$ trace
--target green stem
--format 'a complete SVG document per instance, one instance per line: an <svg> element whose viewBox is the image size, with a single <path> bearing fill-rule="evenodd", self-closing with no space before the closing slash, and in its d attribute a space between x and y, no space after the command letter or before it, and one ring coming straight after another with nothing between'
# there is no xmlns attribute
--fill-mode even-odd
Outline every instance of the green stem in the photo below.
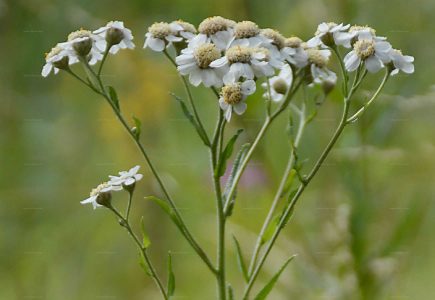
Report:
<svg viewBox="0 0 435 300"><path fill-rule="evenodd" d="M129 196L129 197L126 210L126 219L128 222L129 218L131 207L133 196L133 190L129 191L128 190Z"/></svg>
<svg viewBox="0 0 435 300"><path fill-rule="evenodd" d="M150 159L145 149L140 141L131 130L130 127L119 110L116 107L110 98L105 90L102 82L100 77L96 77L102 91L97 91L88 84L85 84L89 87L95 92L103 96L108 103L111 107L117 118L133 140L139 149L151 171L161 189L178 220L181 226L180 230L182 234L201 259L202 259L209 269L214 273L217 273L215 268L206 254L196 241L190 232L181 215L175 203L166 188L159 174ZM91 73L95 74L88 64L85 63L85 66L90 69Z"/></svg>
<svg viewBox="0 0 435 300"><path fill-rule="evenodd" d="M269 225L272 220L279 202L279 201L283 196L283 192L286 186L287 181L290 173L293 168L295 161L295 152L293 148L297 148L298 147L304 130L307 123L304 109L299 114L300 117L298 131L295 138L285 171L281 180L279 186L272 203L267 216L263 224L260 232L257 239L256 243L250 262L248 274L251 275L256 264L261 249L264 244L263 239L267 229Z"/></svg>
<svg viewBox="0 0 435 300"><path fill-rule="evenodd" d="M223 200L219 176L217 173L217 169L220 163L221 155L220 149L223 139L225 121L222 110L218 107L219 111L218 119L212 142L210 149L211 162L212 166L212 175L215 194L216 202L217 220L217 268L216 277L218 293L218 299L222 300L226 300L226 290L225 267L225 218L223 206Z"/></svg>
<svg viewBox="0 0 435 300"><path fill-rule="evenodd" d="M343 59L337 47L337 46L333 45L335 46L331 47L332 50L335 54L336 55L339 62L342 75L343 79L344 95L348 95L348 75L345 68Z"/></svg>
<svg viewBox="0 0 435 300"><path fill-rule="evenodd" d="M373 102L378 96L381 91L385 85L389 77L389 71L387 70L383 79L380 85L370 100L364 104L364 106L359 109L356 113L347 119L347 122L350 123L356 121L366 110Z"/></svg>
<svg viewBox="0 0 435 300"><path fill-rule="evenodd" d="M161 292L162 296L165 300L169 299L161 281L149 257L148 256L146 248L145 249L137 236L133 231L129 222L128 219L123 217L116 208L110 206L108 207L120 220L120 222L121 226L125 228L141 252L150 271L150 275L153 279L158 287L160 292Z"/></svg>
<svg viewBox="0 0 435 300"><path fill-rule="evenodd" d="M186 77L185 77L178 72L177 72L182 81L190 104L192 108L195 119L199 126L199 127L207 141L208 145L210 145L210 141L207 133L204 127L196 107L195 103L194 103L192 94L188 83ZM166 49L163 52L164 54L173 65L177 69L177 65L173 58L170 56Z"/></svg>
<svg viewBox="0 0 435 300"><path fill-rule="evenodd" d="M311 171L304 179L295 194L282 214L280 221L266 249L250 277L249 281L244 291L243 300L247 300L251 289L264 263L286 223L293 212L297 202L307 186L319 170L325 160L336 143L342 132L349 123L348 116L350 105L350 100L360 83L362 79L360 80L355 79L352 87L344 100L344 106L342 116L338 126L326 147L316 162ZM382 88L385 84L386 78L389 75L386 75L372 99L376 98Z"/></svg>
<svg viewBox="0 0 435 300"><path fill-rule="evenodd" d="M107 44L105 52L104 52L102 60L99 66L97 74L99 78L99 76L100 76L105 62L110 50L111 46L108 45L110 44Z"/></svg>

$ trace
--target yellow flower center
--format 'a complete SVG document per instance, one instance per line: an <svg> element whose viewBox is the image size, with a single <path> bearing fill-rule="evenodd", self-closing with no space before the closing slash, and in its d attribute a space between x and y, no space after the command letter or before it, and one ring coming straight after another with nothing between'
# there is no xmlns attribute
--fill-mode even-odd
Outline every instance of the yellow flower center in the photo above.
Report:
<svg viewBox="0 0 435 300"><path fill-rule="evenodd" d="M178 20L174 22L176 23L182 27L183 27L184 31L186 31L192 33L196 33L197 31L195 27L195 26L190 23L186 22L182 20Z"/></svg>
<svg viewBox="0 0 435 300"><path fill-rule="evenodd" d="M266 29L261 30L261 34L267 38L271 39L273 44L279 48L280 49L284 47L285 45L285 38L277 31L273 29L268 28Z"/></svg>
<svg viewBox="0 0 435 300"><path fill-rule="evenodd" d="M258 27L254 22L248 21L243 21L238 23L237 23L234 29L234 34L237 39L248 38L253 37L259 34L260 32L259 28Z"/></svg>
<svg viewBox="0 0 435 300"><path fill-rule="evenodd" d="M194 52L194 56L198 66L202 69L205 69L209 67L210 63L217 59L221 57L221 54L214 44L209 43L205 43L196 48Z"/></svg>
<svg viewBox="0 0 435 300"><path fill-rule="evenodd" d="M250 62L252 56L253 50L253 49L248 47L242 46L233 46L226 51L226 55L229 62L231 63L235 63L239 62L242 63L246 63Z"/></svg>
<svg viewBox="0 0 435 300"><path fill-rule="evenodd" d="M285 46L288 47L295 48L299 48L301 45L303 41L298 37L291 37L286 39L285 40Z"/></svg>
<svg viewBox="0 0 435 300"><path fill-rule="evenodd" d="M172 31L169 24L165 22L159 22L152 24L148 29L148 30L154 38L161 39L163 39L168 36L172 33Z"/></svg>
<svg viewBox="0 0 435 300"><path fill-rule="evenodd" d="M374 54L375 53L374 42L371 40L358 40L354 45L354 49L357 55L363 60L368 58Z"/></svg>
<svg viewBox="0 0 435 300"><path fill-rule="evenodd" d="M91 32L87 30L81 29L70 33L68 36L68 41L71 41L77 38L88 37L90 38L91 36Z"/></svg>
<svg viewBox="0 0 435 300"><path fill-rule="evenodd" d="M202 21L199 26L198 29L200 33L208 35L212 35L220 31L224 31L231 27L233 27L235 22L224 18L219 16L213 16L215 17L210 17Z"/></svg>
<svg viewBox="0 0 435 300"><path fill-rule="evenodd" d="M110 186L109 185L107 182L105 182L100 184L90 192L90 196L92 197L93 196L98 196L101 192L104 189Z"/></svg>
<svg viewBox="0 0 435 300"><path fill-rule="evenodd" d="M320 68L322 68L326 66L328 62L328 59L321 54L320 50L316 49L307 49L306 51L308 55L308 59L310 63L315 65Z"/></svg>
<svg viewBox="0 0 435 300"><path fill-rule="evenodd" d="M238 83L232 83L234 84L225 85L222 89L221 94L223 98L224 102L230 105L234 105L239 103L242 101L243 97L240 84Z"/></svg>
<svg viewBox="0 0 435 300"><path fill-rule="evenodd" d="M349 30L350 33L356 32L364 30L369 30L369 31L374 37L376 34L376 30L366 25L367 26L363 26L356 25L352 26L351 26Z"/></svg>

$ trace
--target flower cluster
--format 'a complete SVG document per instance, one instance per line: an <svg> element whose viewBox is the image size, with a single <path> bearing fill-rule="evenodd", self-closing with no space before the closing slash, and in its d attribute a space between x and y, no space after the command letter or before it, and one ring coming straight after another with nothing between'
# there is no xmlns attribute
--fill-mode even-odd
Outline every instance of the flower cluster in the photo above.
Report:
<svg viewBox="0 0 435 300"><path fill-rule="evenodd" d="M127 171L123 171L119 172L119 176L109 176L110 180L99 185L91 191L89 198L86 199L80 202L82 204L92 204L94 209L103 206L107 207L111 205L111 192L116 191L125 190L131 192L134 188L136 182L142 179L143 175L137 173L140 167L141 166L136 166Z"/></svg>
<svg viewBox="0 0 435 300"><path fill-rule="evenodd" d="M328 66L332 51L338 46L352 49L343 59L347 71L351 72L360 67L374 73L385 67L390 68L393 75L401 71L408 73L413 73L413 57L402 55L400 51L393 49L384 37L377 36L372 28L365 26L354 26L332 23L320 23L314 37L305 42L297 36L287 38L277 31L270 28L261 29L258 25L250 21L237 22L218 16L205 19L199 25L197 31L192 24L179 25L178 21L170 23L156 23L149 27L144 46L156 51L164 51L173 44L184 43L184 48L175 47L177 54L175 60L180 75L188 76L190 83L195 86L202 84L207 87L220 89L219 105L225 112L226 120L230 120L232 110L241 115L246 109L245 98L255 92L257 80L263 80L262 86L265 90L264 98L282 102L291 88L296 73L302 74L309 84L324 84L330 87L336 84L337 76ZM187 36L182 32L189 32Z"/></svg>
<svg viewBox="0 0 435 300"><path fill-rule="evenodd" d="M133 42L133 36L130 30L124 27L123 22L117 21L110 21L107 25L92 32L88 30L80 29L69 34L66 42L59 43L46 54L46 63L43 68L41 73L43 77L47 77L52 71L57 74L59 70L68 70L70 65L83 61L88 64L93 65L102 60L105 52L109 52L114 55L121 49L133 49L135 46Z"/></svg>

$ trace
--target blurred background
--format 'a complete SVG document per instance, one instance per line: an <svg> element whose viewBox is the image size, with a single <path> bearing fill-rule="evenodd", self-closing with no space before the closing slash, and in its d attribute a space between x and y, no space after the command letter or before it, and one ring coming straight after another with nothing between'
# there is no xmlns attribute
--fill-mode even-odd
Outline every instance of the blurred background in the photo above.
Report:
<svg viewBox="0 0 435 300"><path fill-rule="evenodd" d="M181 18L196 25L207 16L220 15L239 21L249 19L264 27L274 27L287 36L295 34L307 40L321 21L367 24L377 29L379 35L387 36L393 45L416 58L416 72L411 76L399 75L388 83L384 93L359 122L349 127L325 164L302 198L292 222L287 226L256 285L257 290L274 273L289 255L299 254L283 274L271 299L435 299L435 254L435 221L434 192L435 150L434 131L435 97L433 63L435 1L315 0L223 0L214 2L193 0L102 1L40 0L0 0L1 39L0 74L0 299L160 299L155 286L138 265L137 251L127 235L108 211L80 205L91 189L112 174L139 164L145 176L137 188L132 217L136 230L142 215L152 240L150 252L160 274L165 277L167 251L172 251L176 285L176 299L214 299L214 279L157 206L142 199L144 195L162 195L143 160L102 99L64 73L44 79L40 75L45 53L58 42L64 41L68 33L81 27L93 30L112 20L121 20L133 31L137 48L133 51L123 51L109 59L104 72L105 80L117 87L125 116L137 116L143 123L142 139L196 237L214 259L215 255L214 200L210 183L208 154L168 91L184 96L177 74L162 56L142 48L147 27L156 21L170 21ZM234 213L229 222L228 233L238 236L246 257L250 253L260 226L259 219L264 218L285 165L289 149L285 133L286 120L285 116L275 124L262 143L244 177ZM331 94L306 132L301 148L308 169L332 134L340 113L340 92ZM249 99L249 110L243 117L234 118L228 132L245 126L241 142L250 141L262 122L264 105L259 93ZM209 90L198 88L193 91L208 130L213 130L217 105ZM244 287L236 265L234 247L228 237L228 276L238 297ZM381 81L379 74L369 78L356 98L360 101ZM113 201L123 207L127 196L119 192Z"/></svg>

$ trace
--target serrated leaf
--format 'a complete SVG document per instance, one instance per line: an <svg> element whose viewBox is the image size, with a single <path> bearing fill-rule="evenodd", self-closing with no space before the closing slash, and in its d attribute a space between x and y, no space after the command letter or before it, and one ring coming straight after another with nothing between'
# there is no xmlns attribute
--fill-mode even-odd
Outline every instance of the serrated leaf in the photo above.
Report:
<svg viewBox="0 0 435 300"><path fill-rule="evenodd" d="M111 86L108 86L109 94L111 100L114 105L119 112L120 109L119 101L116 90Z"/></svg>
<svg viewBox="0 0 435 300"><path fill-rule="evenodd" d="M185 116L194 127L198 134L201 139L206 146L210 146L210 143L207 134L203 129L197 122L187 106L183 100L179 97L173 93L170 93L180 105L182 109L182 111Z"/></svg>
<svg viewBox="0 0 435 300"><path fill-rule="evenodd" d="M141 132L141 126L142 124L140 120L134 116L132 116L135 126L135 128L134 132L132 128L133 135L134 134L136 139L138 140L140 136Z"/></svg>
<svg viewBox="0 0 435 300"><path fill-rule="evenodd" d="M168 297L170 297L174 295L175 289L175 276L173 272L172 263L172 256L170 252L168 252L168 278L167 289L167 293Z"/></svg>
<svg viewBox="0 0 435 300"><path fill-rule="evenodd" d="M167 202L154 196L149 196L144 198L147 200L150 200L157 204L159 207L163 209L163 210L171 219L180 230L183 231L183 228L178 218L171 207L169 206Z"/></svg>
<svg viewBox="0 0 435 300"><path fill-rule="evenodd" d="M246 143L241 148L237 154L235 160L234 158L232 169L228 179L227 180L224 191L223 196L224 202L230 201L230 205L228 210L226 216L231 216L234 202L236 196L236 192L234 192L232 199L227 199L228 194L231 188L234 183L234 179L241 166L241 164L246 155L246 154L249 149L251 145L252 144Z"/></svg>
<svg viewBox="0 0 435 300"><path fill-rule="evenodd" d="M216 175L221 178L224 174L226 169L227 161L231 156L233 152L234 146L235 143L237 139L243 131L243 129L239 129L236 133L228 142L224 150L223 150L219 164L216 170Z"/></svg>
<svg viewBox="0 0 435 300"><path fill-rule="evenodd" d="M265 300L266 298L272 290L279 278L282 273L287 266L290 262L296 256L294 255L288 259L284 264L272 278L263 288L257 295L254 299L255 300Z"/></svg>
<svg viewBox="0 0 435 300"><path fill-rule="evenodd" d="M239 269L241 272L246 282L248 283L249 279L248 271L244 260L242 251L239 243L235 236L233 234L233 240L236 248L237 260Z"/></svg>
<svg viewBox="0 0 435 300"><path fill-rule="evenodd" d="M149 247L151 243L148 234L146 232L144 222L144 218L142 215L141 220L141 228L143 243L143 248L145 248L145 249Z"/></svg>

